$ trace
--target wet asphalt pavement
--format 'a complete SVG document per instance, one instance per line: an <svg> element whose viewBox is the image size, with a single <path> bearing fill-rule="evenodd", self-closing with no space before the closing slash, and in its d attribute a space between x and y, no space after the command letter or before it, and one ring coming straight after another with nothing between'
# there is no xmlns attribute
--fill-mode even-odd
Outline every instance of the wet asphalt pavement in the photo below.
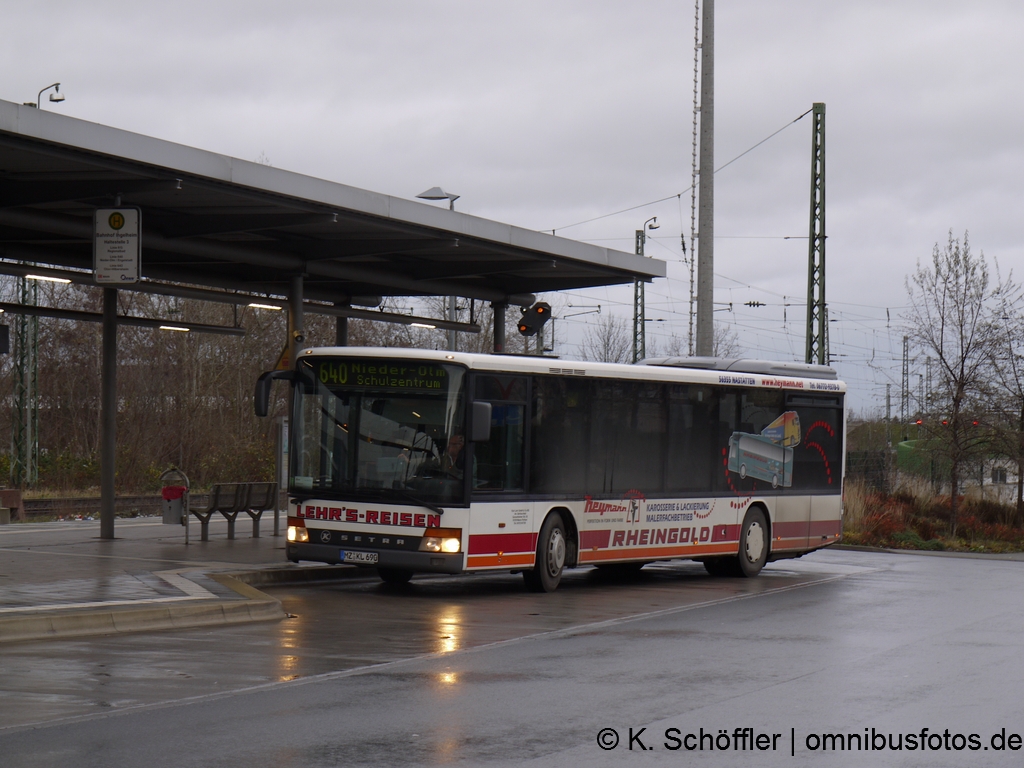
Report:
<svg viewBox="0 0 1024 768"><path fill-rule="evenodd" d="M755 580L716 579L692 563L649 567L636 579L606 579L591 570L574 571L553 595L527 594L513 575L415 579L409 590L389 590L370 577L316 585L266 588L294 618L274 623L0 647L0 753L4 767L69 765L84 766L597 765L1021 765L1024 753L1012 736L1024 733L1024 561L831 551L773 564ZM888 738L903 748L866 750L863 743Z"/></svg>

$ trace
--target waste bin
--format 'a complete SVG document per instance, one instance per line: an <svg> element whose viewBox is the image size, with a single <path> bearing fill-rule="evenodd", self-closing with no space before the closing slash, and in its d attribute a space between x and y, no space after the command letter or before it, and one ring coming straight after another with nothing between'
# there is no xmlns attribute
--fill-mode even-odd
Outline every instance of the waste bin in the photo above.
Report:
<svg viewBox="0 0 1024 768"><path fill-rule="evenodd" d="M173 467L161 474L162 490L162 524L172 524L186 525L188 513L188 503L189 481L186 475L176 468Z"/></svg>

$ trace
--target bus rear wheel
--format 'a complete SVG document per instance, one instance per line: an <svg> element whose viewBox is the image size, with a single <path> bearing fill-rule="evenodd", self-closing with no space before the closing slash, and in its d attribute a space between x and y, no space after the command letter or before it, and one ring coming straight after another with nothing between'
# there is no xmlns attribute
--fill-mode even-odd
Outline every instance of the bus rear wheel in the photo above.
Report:
<svg viewBox="0 0 1024 768"><path fill-rule="evenodd" d="M713 576L726 577L753 577L759 574L766 562L769 551L769 540L767 522L763 510L757 507L751 507L746 513L741 530L738 555L734 557L712 557L704 559L703 564L708 573Z"/></svg>
<svg viewBox="0 0 1024 768"><path fill-rule="evenodd" d="M703 564L706 570L710 575L718 577L732 577L741 575L740 568L737 558L733 557L712 557L703 560Z"/></svg>
<svg viewBox="0 0 1024 768"><path fill-rule="evenodd" d="M534 570L523 571L524 580L528 589L535 592L554 592L559 585L565 563L567 546L564 525L559 515L555 513L548 516L541 529L539 536Z"/></svg>
<svg viewBox="0 0 1024 768"><path fill-rule="evenodd" d="M742 527L739 545L738 563L741 576L752 577L758 575L767 561L770 543L766 518L764 513L759 507L751 507L746 513Z"/></svg>

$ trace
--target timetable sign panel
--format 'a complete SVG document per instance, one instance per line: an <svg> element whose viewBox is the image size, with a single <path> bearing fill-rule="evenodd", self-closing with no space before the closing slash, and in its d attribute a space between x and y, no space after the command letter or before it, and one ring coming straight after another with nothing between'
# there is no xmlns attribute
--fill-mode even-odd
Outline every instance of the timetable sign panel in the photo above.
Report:
<svg viewBox="0 0 1024 768"><path fill-rule="evenodd" d="M135 283L139 282L140 262L140 210L135 207L96 209L94 223L94 277L96 282L102 284L118 284Z"/></svg>

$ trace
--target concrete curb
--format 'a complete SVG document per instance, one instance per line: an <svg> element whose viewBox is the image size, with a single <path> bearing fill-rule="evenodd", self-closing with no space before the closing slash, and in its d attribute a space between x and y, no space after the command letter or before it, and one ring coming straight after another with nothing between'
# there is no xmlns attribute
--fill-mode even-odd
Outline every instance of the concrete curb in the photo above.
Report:
<svg viewBox="0 0 1024 768"><path fill-rule="evenodd" d="M271 598L260 601L223 601L188 604L126 606L109 609L68 610L49 614L35 613L8 616L0 620L0 643L53 639L66 639L102 635L191 628L285 619L285 614L279 602Z"/></svg>
<svg viewBox="0 0 1024 768"><path fill-rule="evenodd" d="M66 639L115 634L195 628L281 620L287 616L279 600L260 591L253 586L328 581L364 576L366 571L350 566L276 568L239 572L204 572L205 576L232 590L244 599L209 600L156 604L139 601L139 605L124 605L78 609L42 610L31 608L0 617L0 643Z"/></svg>
<svg viewBox="0 0 1024 768"><path fill-rule="evenodd" d="M976 552L949 550L932 550L887 548L862 545L833 545L832 549L849 551L913 555L935 557L978 559L997 561L1010 561L1017 562L1024 561L1024 552Z"/></svg>
<svg viewBox="0 0 1024 768"><path fill-rule="evenodd" d="M269 568L229 574L235 579L247 585L257 586L266 585L293 584L341 580L365 577L374 570L350 565L319 565L309 567L289 566L278 568Z"/></svg>

